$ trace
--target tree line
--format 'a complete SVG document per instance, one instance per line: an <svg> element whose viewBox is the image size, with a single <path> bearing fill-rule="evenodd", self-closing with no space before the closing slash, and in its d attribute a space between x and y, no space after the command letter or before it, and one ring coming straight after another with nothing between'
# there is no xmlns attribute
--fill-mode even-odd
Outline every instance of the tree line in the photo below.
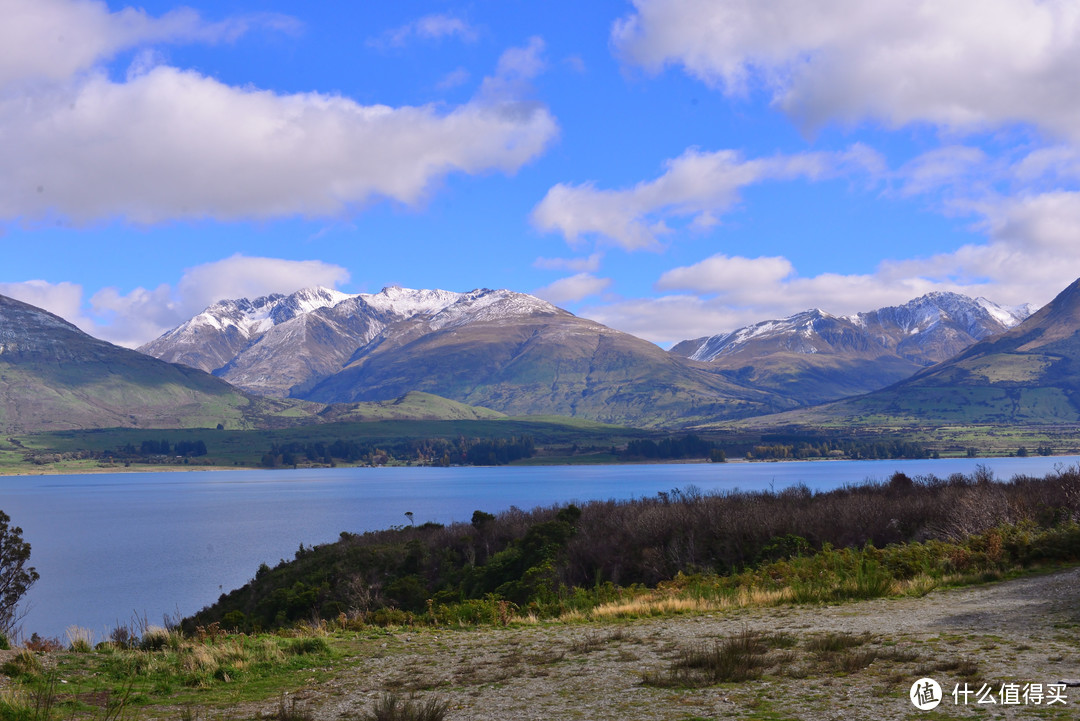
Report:
<svg viewBox="0 0 1080 721"><path fill-rule="evenodd" d="M273 444L260 460L261 465L270 468L314 464L333 466L340 462L355 464L383 465L393 462L407 462L412 464L442 466L459 465L504 465L517 460L535 455L535 445L531 436L523 435L509 438L468 438L461 436L454 438L403 439L378 442L337 439L331 442L319 441L298 441Z"/></svg>

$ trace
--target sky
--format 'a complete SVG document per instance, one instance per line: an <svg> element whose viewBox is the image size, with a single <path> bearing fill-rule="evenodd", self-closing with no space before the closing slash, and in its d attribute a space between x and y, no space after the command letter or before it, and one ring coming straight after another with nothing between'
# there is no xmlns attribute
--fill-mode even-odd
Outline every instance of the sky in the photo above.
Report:
<svg viewBox="0 0 1080 721"><path fill-rule="evenodd" d="M0 0L0 292L48 309L96 336L134 348L224 298L251 297L317 285L368 294L390 285L465 291L487 286L535 294L575 313L663 345L813 308L842 315L901 303L931 291L955 291L1009 305L1045 303L1080 275L1080 4L1072 0L794 0L496 0L293 3L263 0L103 2L96 0Z"/></svg>

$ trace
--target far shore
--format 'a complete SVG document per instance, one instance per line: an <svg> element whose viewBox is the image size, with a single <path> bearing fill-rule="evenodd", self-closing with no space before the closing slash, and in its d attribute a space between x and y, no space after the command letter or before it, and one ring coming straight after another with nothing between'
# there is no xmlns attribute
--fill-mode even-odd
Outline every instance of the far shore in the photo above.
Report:
<svg viewBox="0 0 1080 721"><path fill-rule="evenodd" d="M39 466L28 465L22 469L0 468L0 478L60 475L79 475L121 473L150 473L228 471L262 471L271 472L287 470L330 470L328 466L303 466L270 468L255 466L168 464L118 465L102 465L98 463L82 465L77 461ZM502 466L484 466L513 468L530 467L670 465L714 463L706 458L696 459L649 459L599 463L581 462L513 463ZM730 458L716 465L725 465L781 463L838 463L863 460L926 460L901 458L891 459L813 458L758 459ZM436 466L415 466L398 463L381 465L355 465L341 464L332 468L379 468L432 467ZM1002 455L970 457L964 456L943 456L937 460L961 459L974 460L989 460L1012 457L1003 453Z"/></svg>

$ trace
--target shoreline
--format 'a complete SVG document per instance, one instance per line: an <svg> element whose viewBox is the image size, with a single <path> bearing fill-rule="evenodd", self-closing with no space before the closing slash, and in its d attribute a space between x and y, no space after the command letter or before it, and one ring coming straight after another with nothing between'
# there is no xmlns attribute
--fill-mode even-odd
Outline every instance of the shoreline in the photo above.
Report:
<svg viewBox="0 0 1080 721"><path fill-rule="evenodd" d="M917 458L897 458L867 459L847 458L729 459L723 462L714 462L707 459L648 459L618 462L598 463L550 463L512 464L485 466L454 465L446 467L471 468L546 468L569 467L606 467L656 465L713 465L720 466L766 464L812 463L834 463L884 461L904 462L933 460L944 461L954 460L991 461L1018 457L1009 455L971 457L963 456L948 456L935 459ZM85 475L118 473L153 473L231 471L262 471L271 472L297 470L320 470L374 468L406 468L441 467L430 465L412 465L402 464L368 465L306 466L270 468L251 466L199 465L195 466L183 465L148 464L140 467L128 466L109 467L95 466L84 468L52 468L36 470L16 470L0 469L0 479L5 478L64 475ZM1076 455L1034 456L1041 458L1078 459Z"/></svg>

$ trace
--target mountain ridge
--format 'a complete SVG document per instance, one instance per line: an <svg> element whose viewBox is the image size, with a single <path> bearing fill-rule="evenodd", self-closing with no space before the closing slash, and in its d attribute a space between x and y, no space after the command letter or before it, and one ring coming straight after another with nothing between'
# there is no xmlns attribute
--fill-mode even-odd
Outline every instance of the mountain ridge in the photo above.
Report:
<svg viewBox="0 0 1080 721"><path fill-rule="evenodd" d="M846 316L836 316L815 308L781 319L767 320L726 333L681 342L670 349L673 353L706 363L718 371L758 387L774 390L807 406L879 390L949 358L983 338L1006 331L1031 314L1030 306L1006 308L981 297L974 299L956 293L934 292L902 304Z"/></svg>
<svg viewBox="0 0 1080 721"><path fill-rule="evenodd" d="M307 297L320 296L322 305L300 315L276 319L274 309L289 302L291 296L223 301L139 349L169 360L188 360L248 391L280 397L295 397L323 403L383 400L414 389L507 413L579 416L611 423L670 423L689 413L691 417L743 415L792 407L783 399L712 372L702 365L675 358L652 343L581 318L536 297L507 290L478 289L467 292L386 288L379 293L332 297L317 289L297 291ZM224 317L235 308L254 308L241 318ZM223 364L220 348L240 349ZM199 345L207 345L209 352L199 355Z"/></svg>
<svg viewBox="0 0 1080 721"><path fill-rule="evenodd" d="M886 388L864 395L764 420L768 422L871 424L1020 424L1075 423L1080 421L1080 280L1075 281L1041 309L1011 329L977 342L949 359L929 367Z"/></svg>

